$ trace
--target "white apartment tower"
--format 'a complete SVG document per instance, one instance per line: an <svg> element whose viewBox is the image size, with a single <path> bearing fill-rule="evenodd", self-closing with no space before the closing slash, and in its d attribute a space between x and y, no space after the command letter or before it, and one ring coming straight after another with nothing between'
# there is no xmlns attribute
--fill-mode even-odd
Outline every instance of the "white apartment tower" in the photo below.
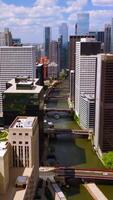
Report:
<svg viewBox="0 0 113 200"><path fill-rule="evenodd" d="M97 53L101 52L100 51L100 42L93 41L90 39L83 39L85 40L81 40L81 42L76 42L76 67L75 84L75 112L78 117L79 117L80 113L80 100L81 94L95 94L95 87L96 75L97 57Z"/></svg>
<svg viewBox="0 0 113 200"><path fill-rule="evenodd" d="M6 89L6 83L12 79L18 76L30 76L31 78L35 78L36 76L35 67L36 69L36 58L35 47L31 46L13 47L7 47L3 46L5 47L0 47L0 112L2 112L2 91L3 93Z"/></svg>

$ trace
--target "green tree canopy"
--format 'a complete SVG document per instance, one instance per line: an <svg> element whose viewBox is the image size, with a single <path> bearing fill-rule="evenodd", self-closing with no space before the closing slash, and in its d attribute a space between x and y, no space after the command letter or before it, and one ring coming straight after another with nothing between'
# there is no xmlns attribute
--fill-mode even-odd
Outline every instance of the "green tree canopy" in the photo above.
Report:
<svg viewBox="0 0 113 200"><path fill-rule="evenodd" d="M104 153L102 160L103 158L103 160L105 167L112 169L113 169L113 152L109 152L105 154Z"/></svg>

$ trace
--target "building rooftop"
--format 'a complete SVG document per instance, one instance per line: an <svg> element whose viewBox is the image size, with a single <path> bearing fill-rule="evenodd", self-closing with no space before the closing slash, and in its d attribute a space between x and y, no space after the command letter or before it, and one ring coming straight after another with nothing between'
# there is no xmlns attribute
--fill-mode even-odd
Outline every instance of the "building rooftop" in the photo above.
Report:
<svg viewBox="0 0 113 200"><path fill-rule="evenodd" d="M25 45L27 46L23 45L25 46L0 46L0 49L5 49L3 48L7 49L6 48L8 49L13 48L11 49L16 48L35 48L35 47L31 45L29 46Z"/></svg>
<svg viewBox="0 0 113 200"><path fill-rule="evenodd" d="M39 79L32 79L34 80L30 79L24 79L20 78L18 82L14 81L17 79L13 79L7 83L10 84L10 87L3 92L6 93L22 93L20 94L25 93L26 93L37 94L35 93L39 94L43 88L42 86L38 85L37 86L37 81L38 83Z"/></svg>
<svg viewBox="0 0 113 200"><path fill-rule="evenodd" d="M13 122L10 127L11 128L24 128L22 129L27 128L32 128L33 124L34 121L36 117L22 116L18 117L13 121Z"/></svg>

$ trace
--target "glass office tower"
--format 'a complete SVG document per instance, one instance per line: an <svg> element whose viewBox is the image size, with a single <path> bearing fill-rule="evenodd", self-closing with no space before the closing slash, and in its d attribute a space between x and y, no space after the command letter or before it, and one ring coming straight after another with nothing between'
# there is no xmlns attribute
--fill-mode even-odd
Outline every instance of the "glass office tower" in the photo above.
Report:
<svg viewBox="0 0 113 200"><path fill-rule="evenodd" d="M50 27L45 27L45 57L46 55L49 59L49 46L51 39L51 31Z"/></svg>
<svg viewBox="0 0 113 200"><path fill-rule="evenodd" d="M78 13L77 16L77 29L76 34L79 35L84 35L89 34L89 14L87 13Z"/></svg>

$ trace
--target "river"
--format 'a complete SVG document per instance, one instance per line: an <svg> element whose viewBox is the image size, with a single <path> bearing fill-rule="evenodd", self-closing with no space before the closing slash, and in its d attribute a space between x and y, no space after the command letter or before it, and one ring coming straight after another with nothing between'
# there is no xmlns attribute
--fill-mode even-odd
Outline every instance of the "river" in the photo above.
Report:
<svg viewBox="0 0 113 200"><path fill-rule="evenodd" d="M62 166L73 166L81 168L104 168L102 164L98 158L91 145L91 142L86 138L77 138L79 137L74 138L69 136L60 136L55 140L50 141L49 146L50 148L50 146L54 147L55 152L54 153L56 157L58 163ZM64 192L68 200L92 200L92 198L82 184L77 186L76 187L64 188ZM75 129L73 128L78 129L79 127L75 121L70 117L69 116L65 117L60 116L60 118L56 119L52 116L46 116L47 121L52 121L54 124L55 128L65 128L69 129L70 128ZM62 100L60 99L50 99L47 104L48 109L49 108L68 108L67 98L66 100L66 98ZM60 89L52 93L53 96L58 96L67 95L69 91L68 88L68 81L66 80L59 86L57 86L61 88ZM113 200L113 185L98 185L99 187L103 192L109 200ZM65 86L65 89L61 89L64 88ZM67 86L67 91L66 89Z"/></svg>

